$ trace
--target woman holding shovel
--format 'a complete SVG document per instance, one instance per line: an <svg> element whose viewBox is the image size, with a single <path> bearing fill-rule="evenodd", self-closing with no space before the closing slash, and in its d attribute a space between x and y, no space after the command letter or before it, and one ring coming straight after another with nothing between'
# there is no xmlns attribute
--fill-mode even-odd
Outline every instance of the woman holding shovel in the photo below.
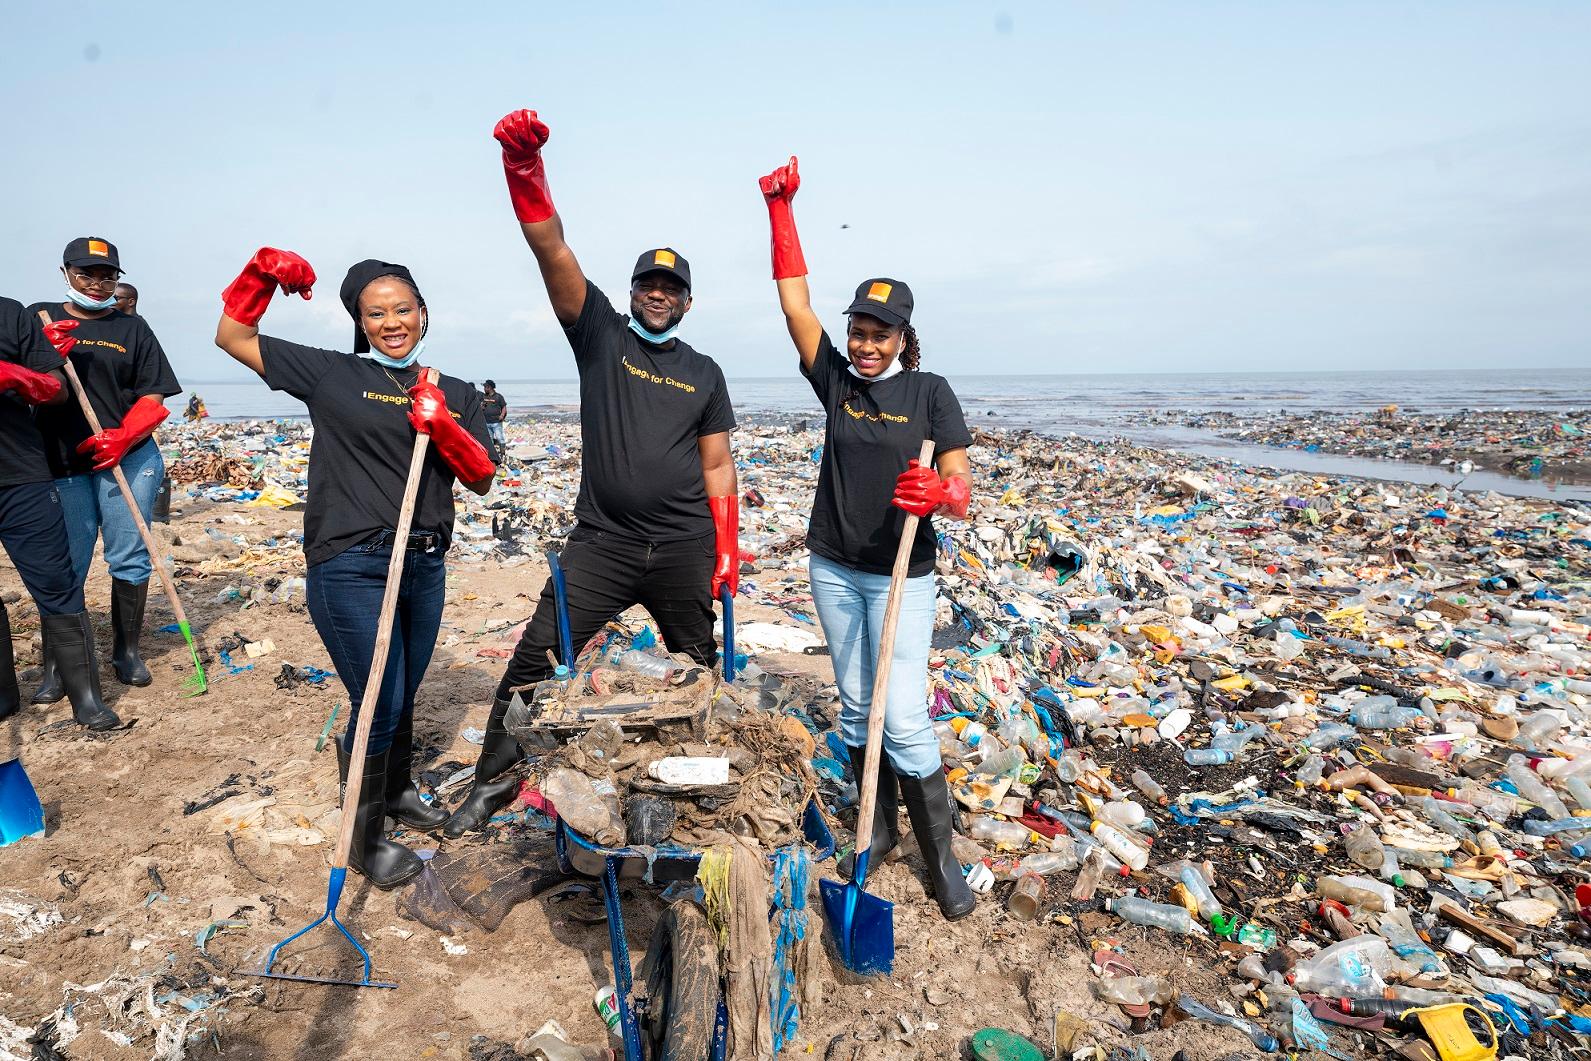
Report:
<svg viewBox="0 0 1591 1061"><path fill-rule="evenodd" d="M862 778L875 661L881 640L893 564L907 512L921 517L912 546L891 659L883 732L885 761L880 763L870 859L875 866L899 843L897 790L904 802L942 914L951 921L971 913L976 901L951 850L952 809L936 737L927 712L926 677L935 610L933 513L965 519L970 498L969 435L958 400L943 377L919 370L920 349L911 321L913 297L905 283L883 278L863 281L848 311L847 350L841 354L811 308L805 266L790 206L800 182L795 158L760 181L770 214L773 270L786 323L800 358L800 368L828 413L819 484L807 536L813 601L830 647L842 707L840 726L857 779ZM925 440L935 443L935 467L919 467L915 457Z"/></svg>
<svg viewBox="0 0 1591 1061"><path fill-rule="evenodd" d="M304 529L308 608L353 706L360 704L376 650L382 599L393 549L406 550L387 660L369 731L350 854L351 866L379 888L393 888L417 876L424 864L411 850L383 836L384 816L424 832L439 828L448 814L422 800L411 779L415 695L434 649L444 602L446 554L454 525L453 483L457 480L479 495L489 491L495 472L480 396L468 382L444 375L428 383L419 364L428 322L425 302L408 268L371 259L352 266L340 287L340 299L355 322L354 355L314 348L259 334L258 324L277 288L309 298L316 276L306 260L291 252L262 247L226 291L215 343L269 384L306 402L314 428ZM405 542L394 541L417 431L431 438ZM342 781L348 783L358 707L352 709L338 751Z"/></svg>

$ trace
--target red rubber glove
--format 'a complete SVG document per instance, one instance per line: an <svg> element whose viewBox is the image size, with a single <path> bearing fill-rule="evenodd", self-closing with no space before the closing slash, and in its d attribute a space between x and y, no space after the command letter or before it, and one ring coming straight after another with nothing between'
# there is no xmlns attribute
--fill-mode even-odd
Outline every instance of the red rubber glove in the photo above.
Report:
<svg viewBox="0 0 1591 1061"><path fill-rule="evenodd" d="M278 287L286 294L299 293L306 301L312 297L312 288L317 279L314 270L304 258L293 252L263 246L255 254L237 277L222 293L224 313L232 320L253 327L258 325Z"/></svg>
<svg viewBox="0 0 1591 1061"><path fill-rule="evenodd" d="M907 470L898 477L892 504L919 517L927 517L937 512L942 512L965 519L970 503L970 490L966 481L958 476L941 478L934 468L921 467L916 459L911 459Z"/></svg>
<svg viewBox="0 0 1591 1061"><path fill-rule="evenodd" d="M74 319L65 319L58 321L52 321L43 325L43 331L47 339L63 360L67 358L78 341L69 334L78 327L79 322Z"/></svg>
<svg viewBox="0 0 1591 1061"><path fill-rule="evenodd" d="M37 372L12 362L0 360L0 392L9 390L16 392L27 404L38 405L51 401L59 395L62 387L60 380L51 374Z"/></svg>
<svg viewBox="0 0 1591 1061"><path fill-rule="evenodd" d="M549 136L549 128L538 117L535 111L522 109L506 115L495 126L493 136L502 146L502 160L511 200L516 217L521 223L534 223L548 220L555 212L547 184L544 166L540 153Z"/></svg>
<svg viewBox="0 0 1591 1061"><path fill-rule="evenodd" d="M769 210L771 238L772 272L775 280L806 275L808 271L793 218L792 200L800 185L797 157L791 156L789 163L760 178L759 184Z"/></svg>
<svg viewBox="0 0 1591 1061"><path fill-rule="evenodd" d="M77 452L92 455L94 471L104 471L116 465L130 449L142 442L169 413L160 398L146 395L136 401L118 426L105 429L85 440L77 446Z"/></svg>
<svg viewBox="0 0 1591 1061"><path fill-rule="evenodd" d="M421 380L407 391L412 400L407 418L416 431L431 436L433 446L461 482L472 483L491 478L495 472L495 465L484 447L453 416L449 410L442 390L435 384L425 381L422 369Z"/></svg>
<svg viewBox="0 0 1591 1061"><path fill-rule="evenodd" d="M715 529L715 566L710 582L710 597L717 601L721 587L727 587L732 598L738 594L739 555L738 538L738 499L735 495L709 496L708 501Z"/></svg>

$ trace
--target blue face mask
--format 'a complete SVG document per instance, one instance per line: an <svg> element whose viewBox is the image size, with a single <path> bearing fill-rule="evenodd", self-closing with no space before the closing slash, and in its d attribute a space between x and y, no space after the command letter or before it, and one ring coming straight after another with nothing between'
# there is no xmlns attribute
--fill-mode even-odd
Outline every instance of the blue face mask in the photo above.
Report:
<svg viewBox="0 0 1591 1061"><path fill-rule="evenodd" d="M674 337L679 325L675 324L662 333L656 334L649 331L636 319L632 317L629 321L629 328L642 339L651 344L660 345L667 342Z"/></svg>
<svg viewBox="0 0 1591 1061"><path fill-rule="evenodd" d="M113 290L111 295L102 300L94 300L68 283L67 290L70 301L84 309L94 311L109 309L114 307L116 303L116 298Z"/></svg>
<svg viewBox="0 0 1591 1061"><path fill-rule="evenodd" d="M422 338L415 345L408 354L401 358L391 358L371 350L367 355L385 368L402 369L412 366L418 359L424 348L426 340Z"/></svg>

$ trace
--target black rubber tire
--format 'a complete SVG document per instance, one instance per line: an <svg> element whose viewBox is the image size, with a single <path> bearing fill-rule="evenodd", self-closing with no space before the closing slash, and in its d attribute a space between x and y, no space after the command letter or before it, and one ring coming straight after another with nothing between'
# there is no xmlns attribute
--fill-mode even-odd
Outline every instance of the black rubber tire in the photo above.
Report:
<svg viewBox="0 0 1591 1061"><path fill-rule="evenodd" d="M648 1000L643 1036L651 1061L709 1061L721 990L717 951L704 911L690 899L683 899L670 906L657 923L643 966Z"/></svg>

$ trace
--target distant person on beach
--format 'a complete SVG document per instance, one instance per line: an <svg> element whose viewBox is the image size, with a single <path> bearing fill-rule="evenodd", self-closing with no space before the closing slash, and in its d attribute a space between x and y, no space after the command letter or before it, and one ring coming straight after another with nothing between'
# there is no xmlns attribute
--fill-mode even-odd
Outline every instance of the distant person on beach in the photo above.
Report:
<svg viewBox="0 0 1591 1061"><path fill-rule="evenodd" d="M407 828L431 832L448 816L422 799L413 782L413 715L416 693L435 648L446 592L444 559L454 531L454 481L484 496L496 475L479 394L468 382L445 374L427 383L420 362L428 325L428 309L411 272L402 265L366 259L349 269L338 294L354 323L353 356L260 334L258 325L277 289L309 298L317 277L307 261L293 252L262 247L225 291L215 343L266 381L268 386L306 402L313 427L304 528L307 608L352 705L338 749L340 780L348 782L355 727L373 656L389 561L394 549L404 549L403 578L387 663L371 726L354 829L350 865L378 888L393 888L417 876L424 864L413 851L385 836L384 818L390 816ZM417 431L431 437L407 540L394 540Z"/></svg>
<svg viewBox="0 0 1591 1061"><path fill-rule="evenodd" d="M97 539L103 538L105 561L111 576L112 663L116 679L127 686L149 686L153 677L141 657L140 640L152 567L141 536L112 472L119 464L145 522L151 519L166 471L153 432L169 413L163 401L182 390L160 343L144 319L118 310L115 287L121 273L117 246L99 237L80 237L68 243L62 260L68 300L36 303L28 309L57 323L75 322L69 356L102 429L94 434L76 399L39 410L37 418L66 522L74 578L80 587L85 581ZM92 637L86 615L79 630L46 631L44 677L32 700L36 703L54 703L65 694L52 645Z"/></svg>
<svg viewBox="0 0 1591 1061"><path fill-rule="evenodd" d="M638 602L651 613L670 652L685 652L706 667L716 663L712 602L723 586L733 595L738 583L738 498L729 436L735 424L723 375L716 363L674 336L692 301L690 265L671 247L646 250L631 273L628 317L617 312L602 291L587 279L563 235L562 221L551 202L542 155L549 131L533 112L521 110L505 116L495 128L514 212L542 274L551 305L570 342L580 378L582 473L575 511L577 522L562 553L572 643L577 651L612 618ZM497 688L472 786L443 831L454 838L479 827L512 798L519 782L509 772L524 756L503 722L513 693L551 675L546 654L559 644L554 593L550 580Z"/></svg>
<svg viewBox="0 0 1591 1061"><path fill-rule="evenodd" d="M116 308L123 313L132 316L137 316L138 291L133 285L120 281L116 286L115 290Z"/></svg>
<svg viewBox="0 0 1591 1061"><path fill-rule="evenodd" d="M70 695L75 720L91 728L104 729L119 725L119 718L102 702L99 673L81 581L74 577L66 525L42 437L35 423L34 408L54 408L71 399L63 379L62 358L42 329L37 317L12 298L0 298L0 541L38 609L46 639L54 646L58 670ZM9 616L0 601L0 720L15 715L20 707ZM75 320L56 325L55 334L69 353L72 343L70 336Z"/></svg>
<svg viewBox="0 0 1591 1061"><path fill-rule="evenodd" d="M482 404L490 437L495 447L495 458L500 465L506 456L506 442L504 425L508 414L508 407L504 398L496 389L495 381L488 379L483 384Z"/></svg>
<svg viewBox="0 0 1591 1061"><path fill-rule="evenodd" d="M819 480L807 536L810 581L815 609L828 642L841 701L840 728L857 779L862 778L872 686L895 554L907 512L920 516L901 604L887 695L883 761L879 770L871 861L876 866L899 841L897 791L903 799L941 911L950 921L970 914L976 902L952 850L952 804L927 706L926 679L936 605L935 560L937 538L930 517L966 518L970 499L969 433L957 398L943 377L920 370L920 346L911 321L914 299L906 283L886 277L862 281L847 312L846 353L838 351L811 307L804 260L790 205L800 183L796 158L759 181L770 215L773 273L787 327L799 355L799 367L826 411L827 421ZM921 443L935 442L934 468L917 466Z"/></svg>
<svg viewBox="0 0 1591 1061"><path fill-rule="evenodd" d="M209 416L203 401L197 393L192 392L184 414L185 419L191 422L200 420Z"/></svg>

